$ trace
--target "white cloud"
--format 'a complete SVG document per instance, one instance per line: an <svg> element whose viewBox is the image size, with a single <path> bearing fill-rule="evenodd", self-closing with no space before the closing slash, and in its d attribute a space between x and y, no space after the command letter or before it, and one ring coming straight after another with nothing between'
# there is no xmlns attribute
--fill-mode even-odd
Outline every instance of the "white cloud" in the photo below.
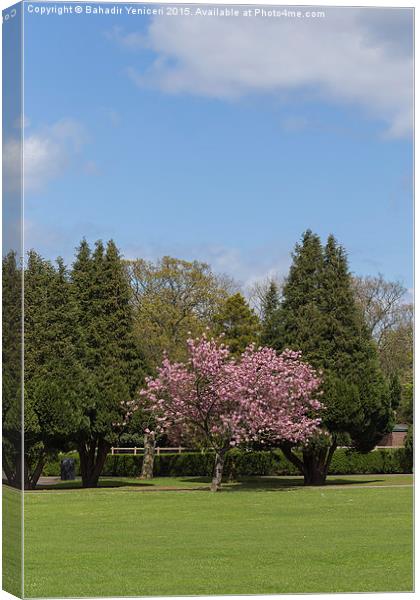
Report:
<svg viewBox="0 0 420 600"><path fill-rule="evenodd" d="M81 238L86 237L92 245L97 238L105 240L115 238L115 232L112 228L106 227L94 221L83 220L81 214L76 213L73 220L63 222L57 219L53 224L48 224L44 222L25 218L24 223L24 242L25 252L33 248L44 257L54 260L60 255L63 259L68 266L73 262L75 255L75 249L79 245Z"/></svg>
<svg viewBox="0 0 420 600"><path fill-rule="evenodd" d="M63 119L36 131L25 128L25 132L23 145L24 151L24 180L25 192L42 190L50 181L58 177L69 167L73 160L80 152L87 139L84 129L77 121L70 119ZM5 141L3 153L3 167L5 175L7 189L16 190L20 185L22 157L22 144L19 138L12 137Z"/></svg>
<svg viewBox="0 0 420 600"><path fill-rule="evenodd" d="M22 115L15 120L14 124L13 124L15 129L21 130L22 128L26 128L30 126L30 121L26 115Z"/></svg>
<svg viewBox="0 0 420 600"><path fill-rule="evenodd" d="M147 37L142 34L138 32L125 33L123 29L120 27L115 26L111 31L105 33L105 37L110 40L115 41L125 48L132 50L136 50L140 48L144 48L148 46Z"/></svg>
<svg viewBox="0 0 420 600"><path fill-rule="evenodd" d="M20 184L22 157L21 144L19 138L10 138L5 141L3 147L2 163L3 179L6 191L15 191L20 189Z"/></svg>
<svg viewBox="0 0 420 600"><path fill-rule="evenodd" d="M152 21L146 36L119 31L113 36L121 45L134 49L149 48L158 55L148 70L140 71L130 66L127 73L137 85L155 87L167 93L186 93L224 99L237 99L249 94L267 93L281 95L303 91L306 97L354 105L363 109L367 116L382 119L386 124L386 136L397 137L410 135L412 127L413 63L411 41L411 10L400 10L328 8L325 19L232 19L195 17L180 19L156 18Z"/></svg>
<svg viewBox="0 0 420 600"><path fill-rule="evenodd" d="M201 249L202 260L209 263L216 272L227 274L240 284L245 293L249 291L252 286L257 283L272 278L284 276L288 270L290 262L290 258L289 253L282 254L274 248L260 247L254 247L246 251L241 251L236 248L221 246L209 246Z"/></svg>
<svg viewBox="0 0 420 600"><path fill-rule="evenodd" d="M289 250L285 251L275 247L255 247L245 250L222 245L202 244L187 245L182 243L173 243L169 246L158 243L145 245L128 245L123 250L124 256L128 259L143 258L147 260L155 261L165 255L169 255L186 260L197 260L209 264L215 273L229 275L242 289L244 293L248 294L254 284L272 278L280 279L287 274L291 260Z"/></svg>

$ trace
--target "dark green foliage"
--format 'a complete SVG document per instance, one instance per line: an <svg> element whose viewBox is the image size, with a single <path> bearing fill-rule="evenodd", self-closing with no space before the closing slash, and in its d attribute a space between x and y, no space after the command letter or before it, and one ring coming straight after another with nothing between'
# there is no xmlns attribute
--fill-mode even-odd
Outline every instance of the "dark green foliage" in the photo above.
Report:
<svg viewBox="0 0 420 600"><path fill-rule="evenodd" d="M279 321L279 312L280 300L278 287L274 281L271 281L262 302L262 318L260 340L262 345L272 347L278 337L280 324Z"/></svg>
<svg viewBox="0 0 420 600"><path fill-rule="evenodd" d="M214 316L214 330L217 335L223 334L224 338L223 341L230 349L233 355L238 356L252 343L256 343L258 339L259 335L260 326L258 317L248 305L245 299L239 292L226 299L221 308L220 312Z"/></svg>
<svg viewBox="0 0 420 600"><path fill-rule="evenodd" d="M390 391L391 405L393 410L397 411L401 403L402 397L402 387L399 379L398 374L395 373L391 375L389 385Z"/></svg>
<svg viewBox="0 0 420 600"><path fill-rule="evenodd" d="M367 453L361 453L341 448L334 453L329 470L331 474L378 474L407 473L412 472L412 467L406 453L405 449L380 449ZM226 461L226 478L231 479L250 476L294 476L299 474L299 469L288 461L280 450L262 451L245 451L234 449L229 451ZM214 453L201 453L165 454L155 457L154 475L158 477L173 476L204 476L211 477L214 465ZM142 465L142 456L124 455L108 455L102 472L102 476L133 477L140 477ZM51 460L45 465L43 474L47 476L56 476L60 474L60 460L64 455L59 459ZM77 475L80 475L80 465L78 457L74 454L69 454L76 462Z"/></svg>
<svg viewBox="0 0 420 600"><path fill-rule="evenodd" d="M302 243L296 245L291 267L283 289L283 295L279 313L280 328L277 337L272 344L279 352L287 348L302 351L304 359L315 367L320 367L326 358L326 350L323 338L324 320L322 289L323 270L324 262L322 245L319 237L308 230L303 236Z"/></svg>
<svg viewBox="0 0 420 600"><path fill-rule="evenodd" d="M2 416L3 438L3 469L10 484L18 487L22 485L20 468L21 462L21 439L22 433L21 420L22 416L21 407L21 381L22 365L21 354L22 348L21 344L22 318L22 272L14 252L10 252L2 260L2 301L3 305L2 316L2 349L3 353L2 372Z"/></svg>
<svg viewBox="0 0 420 600"><path fill-rule="evenodd" d="M25 330L24 358L25 362L24 431L21 431L21 313L21 270L17 267L15 255L9 254L3 262L4 302L4 315L8 325L3 329L4 371L4 385L3 423L5 456L4 469L10 483L30 488L35 485L47 456L65 448L71 434L79 425L79 416L76 407L80 397L79 382L84 378L75 354L76 341L74 326L75 313L67 273L61 260L57 260L57 266L42 259L35 251L29 251L25 268L24 324ZM21 448L21 433L25 439L25 451L22 461Z"/></svg>
<svg viewBox="0 0 420 600"><path fill-rule="evenodd" d="M412 379L406 383L402 386L401 403L397 414L400 422L404 422L408 424L413 424L413 420L414 390L413 380Z"/></svg>
<svg viewBox="0 0 420 600"><path fill-rule="evenodd" d="M24 462L24 484L27 488L35 485L47 456L59 450L65 449L72 433L79 428L80 416L77 406L83 400L80 383L83 379L83 372L76 356L77 335L74 327L75 311L70 284L66 270L61 260L57 260L57 267L44 260L34 251L29 251L25 271L24 319L25 329L24 357L25 361L24 424L25 447Z"/></svg>
<svg viewBox="0 0 420 600"><path fill-rule="evenodd" d="M82 413L82 425L76 433L75 437L80 455L84 487L95 487L111 444L116 443L122 429L126 403L132 400L143 378L143 366L139 349L133 331L133 321L132 294L124 264L114 243L110 241L105 249L101 241L97 242L92 254L86 241L82 241L72 271L73 292L77 310L76 324L79 336L78 357L86 374L83 384L83 402L79 405Z"/></svg>
<svg viewBox="0 0 420 600"><path fill-rule="evenodd" d="M127 431L123 433L119 436L119 440L118 447L143 447L144 441L144 437L142 433L143 426L143 422L139 422L139 424L135 430L133 426L133 428L127 429ZM134 414L137 415L137 413ZM131 419L130 422L131 425Z"/></svg>
<svg viewBox="0 0 420 600"><path fill-rule="evenodd" d="M77 350L78 336L75 328L76 310L68 276L62 261L58 258L56 270L49 262L42 259L35 252L30 252L25 277L25 414L32 406L39 423L42 423L42 441L49 452L62 448L68 441L69 435L80 427L80 415L77 409L77 403L84 400L81 382L86 375L77 359ZM32 440L27 432L24 440L28 444Z"/></svg>
<svg viewBox="0 0 420 600"><path fill-rule="evenodd" d="M328 435L313 440L303 451L303 462L295 458L291 446L284 445L285 454L304 472L306 483L323 483L340 434L347 434L353 447L364 452L371 450L392 425L392 415L389 390L380 370L378 354L355 300L345 252L330 235L324 249L319 237L308 230L303 236L301 244L297 244L290 272L283 289L283 297L278 313L278 332L272 345L279 351L289 348L302 351L303 359L322 371L323 383L323 405L322 424Z"/></svg>
<svg viewBox="0 0 420 600"><path fill-rule="evenodd" d="M117 249L111 240L105 249L99 241L93 254L84 240L80 246L70 279L62 260L58 259L56 267L33 251L29 252L25 269L24 321L25 327L25 402L24 423L25 446L23 479L26 487L34 487L47 456L67 448L70 441L77 443L81 457L84 485L95 485L111 444L116 443L122 430L126 403L134 397L143 377L142 363L133 331L132 296L127 274ZM21 273L14 255L10 254L3 261L4 318L8 320L3 335L3 346L5 351L3 420L5 459L4 468L9 481L16 484L21 478L20 429L20 355Z"/></svg>
<svg viewBox="0 0 420 600"><path fill-rule="evenodd" d="M406 461L406 466L411 473L413 468L414 452L414 432L413 423L409 427L405 440L404 445L404 453Z"/></svg>
<svg viewBox="0 0 420 600"><path fill-rule="evenodd" d="M392 422L392 414L388 387L380 370L378 353L375 345L363 320L362 314L355 301L346 256L342 247L338 246L334 238L330 235L325 250L323 288L323 309L326 315L324 336L326 343L326 352L321 367L338 379L351 391L346 403L347 413L343 423L341 418L334 418L334 413L341 404L340 415L344 414L344 408L340 393L326 386L324 400L327 407L325 419L328 428L331 433L347 431L355 448L364 451L370 451L386 432L390 430Z"/></svg>

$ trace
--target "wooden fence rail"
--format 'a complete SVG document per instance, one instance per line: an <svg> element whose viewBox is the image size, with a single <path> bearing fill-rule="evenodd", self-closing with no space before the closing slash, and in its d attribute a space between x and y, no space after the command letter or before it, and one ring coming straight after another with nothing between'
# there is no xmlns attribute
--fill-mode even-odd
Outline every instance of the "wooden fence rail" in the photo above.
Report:
<svg viewBox="0 0 420 600"><path fill-rule="evenodd" d="M130 455L140 455L144 454L144 447L111 447L111 455L123 455L121 454ZM195 450L183 447L156 447L155 451L158 456L164 453L176 453L180 454L185 451L198 452Z"/></svg>
<svg viewBox="0 0 420 600"><path fill-rule="evenodd" d="M110 455L144 455L144 447L111 447ZM183 447L156 447L155 451L157 456L167 453L175 453L180 454L183 452L197 453L201 453L204 451L196 449ZM387 445L379 445L375 447L375 451L377 449L403 448L403 445L393 445L395 446ZM337 448L348 448L345 446L340 446Z"/></svg>

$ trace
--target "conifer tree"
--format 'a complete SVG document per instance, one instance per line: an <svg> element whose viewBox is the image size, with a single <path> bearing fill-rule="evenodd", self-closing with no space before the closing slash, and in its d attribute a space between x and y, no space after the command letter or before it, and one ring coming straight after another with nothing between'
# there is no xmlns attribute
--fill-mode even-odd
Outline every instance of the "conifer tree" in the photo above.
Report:
<svg viewBox="0 0 420 600"><path fill-rule="evenodd" d="M48 455L54 454L59 450L65 450L73 432L79 427L80 419L78 404L80 400L80 383L83 379L83 373L78 363L75 350L76 343L74 326L75 314L67 272L61 259L57 260L57 269L48 261L43 260L36 252L29 251L25 272L25 294L24 303L25 341L24 352L25 364L24 419L25 450L23 463L24 467L23 479L26 488L33 488L36 484Z"/></svg>
<svg viewBox="0 0 420 600"><path fill-rule="evenodd" d="M391 400L391 405L393 410L397 411L401 404L402 398L402 393L403 389L399 378L397 373L393 373L390 378L389 384L390 388Z"/></svg>
<svg viewBox="0 0 420 600"><path fill-rule="evenodd" d="M77 324L79 330L80 342L78 350L80 360L86 373L84 394L85 400L81 407L83 418L83 427L77 432L76 439L79 454L83 487L96 487L107 455L112 444L116 442L124 420L126 403L133 399L135 393L143 378L143 366L133 331L133 319L130 287L125 267L114 242L110 241L105 249L101 241L97 241L93 254L84 239L79 248L72 272L73 288L78 311Z"/></svg>
<svg viewBox="0 0 420 600"><path fill-rule="evenodd" d="M302 243L297 245L289 275L283 291L283 299L279 312L280 334L273 346L279 351L288 348L302 351L304 359L323 372L323 421L324 433L311 441L302 451L302 458L297 456L290 445L283 447L285 454L303 473L307 484L320 484L324 483L333 454L340 440L344 440L360 451L370 451L390 426L392 418L389 390L380 370L377 350L354 299L346 255L342 247L330 235L324 250L317 235L307 230L303 236Z"/></svg>
<svg viewBox="0 0 420 600"><path fill-rule="evenodd" d="M323 322L321 281L323 276L324 260L320 237L308 230L303 235L301 244L296 244L290 271L284 285L281 305L278 316L279 320L278 338L274 341L273 346L278 350L288 347L302 351L304 358L314 366L318 366L324 353L322 332Z"/></svg>
<svg viewBox="0 0 420 600"><path fill-rule="evenodd" d="M227 345L234 356L238 356L252 343L256 343L259 337L260 325L258 317L248 305L245 299L239 292L226 299L219 313L214 316L214 328L216 335L224 334L223 343Z"/></svg>
<svg viewBox="0 0 420 600"><path fill-rule="evenodd" d="M260 340L262 345L272 347L279 334L279 308L280 304L279 291L276 283L272 280L270 282L267 290L263 297L261 309L261 331Z"/></svg>
<svg viewBox="0 0 420 600"><path fill-rule="evenodd" d="M2 439L3 455L3 468L9 484L21 488L21 447L22 425L21 397L22 389L21 383L22 363L21 357L22 347L21 341L22 323L22 272L17 260L15 252L11 251L3 258L2 265L2 348L3 352L2 371L2 421L3 435Z"/></svg>

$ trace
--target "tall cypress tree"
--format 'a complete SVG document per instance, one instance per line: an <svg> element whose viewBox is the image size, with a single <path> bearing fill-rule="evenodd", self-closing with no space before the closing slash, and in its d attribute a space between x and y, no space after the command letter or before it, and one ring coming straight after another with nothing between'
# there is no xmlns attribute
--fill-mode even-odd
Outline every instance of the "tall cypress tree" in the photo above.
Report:
<svg viewBox="0 0 420 600"><path fill-rule="evenodd" d="M87 374L85 382L85 400L81 408L83 415L83 426L75 436L80 457L82 481L83 487L96 487L107 455L112 444L116 443L124 416L124 404L132 399L143 378L143 365L133 332L133 319L130 287L124 264L114 243L110 241L105 249L102 242L98 241L92 254L85 239L80 245L72 272L72 276L75 298L78 308L77 325L79 329L80 342L78 350L81 362Z"/></svg>
<svg viewBox="0 0 420 600"><path fill-rule="evenodd" d="M302 458L296 455L290 445L284 445L283 449L287 457L302 471L306 484L320 484L324 483L333 454L340 440L346 441L360 451L370 451L390 426L392 415L388 388L380 370L377 351L354 299L346 256L342 247L330 235L324 250L318 237L308 230L296 248L290 273L283 291L283 300L279 311L280 333L274 345L279 352L287 347L302 351L303 358L323 372L323 392L322 401L325 408L322 415L323 433L302 449Z"/></svg>

